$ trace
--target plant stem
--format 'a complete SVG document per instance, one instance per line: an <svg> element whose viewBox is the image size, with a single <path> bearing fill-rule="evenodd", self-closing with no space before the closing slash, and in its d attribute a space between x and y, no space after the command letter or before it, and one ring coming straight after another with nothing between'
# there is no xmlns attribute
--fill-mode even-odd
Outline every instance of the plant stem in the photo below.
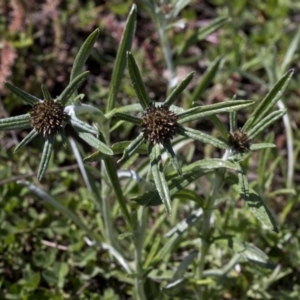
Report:
<svg viewBox="0 0 300 300"><path fill-rule="evenodd" d="M135 248L135 268L136 274L134 282L136 294L138 300L145 300L147 299L145 295L144 288L144 283L142 263L142 254L146 228L147 228L147 224L148 208L146 207L141 206L139 209L138 214L138 218L137 227L135 233L135 242L134 240Z"/></svg>
<svg viewBox="0 0 300 300"><path fill-rule="evenodd" d="M217 195L219 190L223 183L223 177L225 170L220 169L216 173L211 192L207 200L203 213L203 218L201 234L201 243L200 250L198 256L198 265L196 271L196 276L197 280L201 280L203 276L204 266L206 261L206 257L211 243L210 241L211 227L211 221L210 223L212 213ZM203 295L200 287L197 291L197 299L203 299Z"/></svg>

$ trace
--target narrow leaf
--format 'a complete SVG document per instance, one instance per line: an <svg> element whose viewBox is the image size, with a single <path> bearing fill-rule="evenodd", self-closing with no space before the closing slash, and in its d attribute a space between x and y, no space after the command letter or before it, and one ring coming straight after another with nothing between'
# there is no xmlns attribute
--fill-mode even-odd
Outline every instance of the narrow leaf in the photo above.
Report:
<svg viewBox="0 0 300 300"><path fill-rule="evenodd" d="M142 122L142 119L137 117L132 116L128 114L122 113L115 113L117 114L113 115L121 120L129 122L135 125L136 125L140 126Z"/></svg>
<svg viewBox="0 0 300 300"><path fill-rule="evenodd" d="M30 142L33 139L38 135L38 131L37 133L34 129L17 145L17 146L14 151L14 153L15 153Z"/></svg>
<svg viewBox="0 0 300 300"><path fill-rule="evenodd" d="M184 123L193 121L207 116L214 115L220 113L230 112L235 111L249 106L255 103L253 102L255 101L245 100L237 100L233 101L227 101L210 105L201 106L197 107L194 107L185 111L186 112L180 113L178 115L178 123L182 124Z"/></svg>
<svg viewBox="0 0 300 300"><path fill-rule="evenodd" d="M116 97L119 89L121 80L123 76L126 65L126 52L130 51L133 39L135 34L136 22L137 9L135 4L133 4L127 19L121 41L119 46L111 80L106 111L107 113L111 111L115 106Z"/></svg>
<svg viewBox="0 0 300 300"><path fill-rule="evenodd" d="M228 149L229 147L229 145L223 141L216 138L212 136L207 134L200 131L185 127L181 126L180 125L178 132L178 134L192 139L198 141L208 144L210 144L218 148L224 149Z"/></svg>
<svg viewBox="0 0 300 300"><path fill-rule="evenodd" d="M73 94L79 87L87 78L89 74L89 70L85 72L80 74L72 80L61 94L57 99L59 101L64 105L66 105L68 101L71 97Z"/></svg>
<svg viewBox="0 0 300 300"><path fill-rule="evenodd" d="M126 113L139 112L143 112L143 108L142 107L139 103L134 103L136 104L132 104L128 105L113 109L106 114L105 115L106 118L108 119L112 117L117 113Z"/></svg>
<svg viewBox="0 0 300 300"><path fill-rule="evenodd" d="M77 118L73 115L72 115L69 120L69 122L74 128L88 133L97 135L98 134L98 130L94 127L91 126L85 122Z"/></svg>
<svg viewBox="0 0 300 300"><path fill-rule="evenodd" d="M208 24L209 25L204 26L197 31L193 34L185 41L182 43L182 47L179 50L179 56L183 54L190 46L195 44L196 42L204 39L211 34L226 24L228 20L228 17L221 17L215 19Z"/></svg>
<svg viewBox="0 0 300 300"><path fill-rule="evenodd" d="M114 152L114 154L119 154L123 153L125 149L129 147L129 145L133 142L131 141L121 141L123 142L118 142L112 145L111 147ZM135 153L142 154L147 154L148 152L148 147L146 143L142 143L136 150Z"/></svg>
<svg viewBox="0 0 300 300"><path fill-rule="evenodd" d="M51 154L53 149L54 139L54 135L50 135L52 136L47 136L45 137L45 141L43 149L42 157L40 163L37 176L39 181L41 180L46 170L51 157Z"/></svg>
<svg viewBox="0 0 300 300"><path fill-rule="evenodd" d="M18 116L1 119L0 120L0 130L12 130L29 128L31 127L30 116L30 114L23 114L25 115L20 115Z"/></svg>
<svg viewBox="0 0 300 300"><path fill-rule="evenodd" d="M168 143L164 145L164 148L169 158L171 163L174 168L178 173L180 176L182 173L182 172L177 156L176 156L172 147L170 143Z"/></svg>
<svg viewBox="0 0 300 300"><path fill-rule="evenodd" d="M267 115L267 116L257 123L249 130L248 135L250 139L254 139L256 136L262 132L272 124L276 122L276 121L280 119L285 115L286 111L286 109L281 109L283 110L278 110L271 113Z"/></svg>
<svg viewBox="0 0 300 300"><path fill-rule="evenodd" d="M265 148L275 148L276 146L275 144L269 143L255 143L257 144L252 144L250 147L250 149L251 151L264 149Z"/></svg>
<svg viewBox="0 0 300 300"><path fill-rule="evenodd" d="M195 74L195 72L191 72L182 82L175 87L175 88L170 94L164 102L163 104L170 106L172 104L173 104L178 97L189 84L192 80Z"/></svg>
<svg viewBox="0 0 300 300"><path fill-rule="evenodd" d="M97 29L91 33L82 45L79 50L74 61L70 77L70 83L78 76L79 76L83 68L85 63L88 58L93 47L99 35L99 29Z"/></svg>
<svg viewBox="0 0 300 300"><path fill-rule="evenodd" d="M164 176L162 162L160 152L160 148L159 144L153 145L149 144L149 153L152 173L156 188L164 205L166 210L169 215L171 214L171 200L168 185Z"/></svg>
<svg viewBox="0 0 300 300"><path fill-rule="evenodd" d="M44 98L44 100L48 100L48 101L52 100L51 96L49 92L49 91L46 86L42 84L41 87Z"/></svg>
<svg viewBox="0 0 300 300"><path fill-rule="evenodd" d="M203 75L199 84L198 84L191 97L191 103L197 101L202 94L211 83L216 75L222 62L223 56L219 56L210 64L208 68Z"/></svg>
<svg viewBox="0 0 300 300"><path fill-rule="evenodd" d="M113 151L110 148L110 147L105 144L91 134L89 133L83 132L77 129L76 129L78 136L91 146L93 147L102 153L109 156L113 155Z"/></svg>
<svg viewBox="0 0 300 300"><path fill-rule="evenodd" d="M133 87L140 104L144 109L148 108L150 104L150 99L149 101L148 95L141 76L137 65L135 61L135 60L130 52L127 52L127 60L129 73L131 81Z"/></svg>
<svg viewBox="0 0 300 300"><path fill-rule="evenodd" d="M278 233L278 229L275 221L274 218L265 204L263 200L254 190L249 188L249 186L247 178L241 166L240 165L240 170L238 174L239 182L239 184L233 186L235 190L237 190L245 201L257 219L268 228Z"/></svg>
<svg viewBox="0 0 300 300"><path fill-rule="evenodd" d="M118 163L122 163L132 156L142 144L144 142L143 133L140 133L125 149L122 157L118 162Z"/></svg>
<svg viewBox="0 0 300 300"><path fill-rule="evenodd" d="M251 115L250 117L244 125L242 129L247 132L248 131L260 121L262 120L265 115L269 112L282 96L290 81L292 76L293 76L294 70L292 69L282 76L280 80L276 83L266 96L257 107Z"/></svg>
<svg viewBox="0 0 300 300"><path fill-rule="evenodd" d="M18 88L10 83L9 82L5 82L5 85L10 91L23 100L27 103L31 105L37 104L38 103L42 101L38 98L26 92L19 88Z"/></svg>

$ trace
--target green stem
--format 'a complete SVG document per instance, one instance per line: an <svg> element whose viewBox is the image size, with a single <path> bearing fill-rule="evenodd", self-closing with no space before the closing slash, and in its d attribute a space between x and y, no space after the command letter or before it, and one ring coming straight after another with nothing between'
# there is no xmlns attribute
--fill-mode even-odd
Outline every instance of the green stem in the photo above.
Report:
<svg viewBox="0 0 300 300"><path fill-rule="evenodd" d="M144 278L142 264L142 257L143 245L145 237L145 233L147 226L146 227L147 223L148 209L149 208L141 206L139 209L138 214L138 218L137 227L135 233L135 270L136 274L134 282L136 294L138 300L145 300L147 299L145 295L144 288Z"/></svg>
<svg viewBox="0 0 300 300"><path fill-rule="evenodd" d="M207 254L211 244L210 240L211 230L211 222L210 224L211 217L214 207L218 192L221 187L223 183L223 176L225 171L220 169L216 174L215 178L210 195L207 200L204 210L203 214L203 218L201 234L201 243L200 250L198 256L198 265L196 271L196 276L197 280L201 280L203 277L204 266L206 261ZM197 291L197 299L204 299L203 294L200 287Z"/></svg>
<svg viewBox="0 0 300 300"><path fill-rule="evenodd" d="M108 157L109 158L104 159L104 163L107 174L114 191L117 198L118 203L123 214L126 220L130 227L131 230L132 228L132 221L128 210L126 204L126 200L124 196L120 185L119 180L116 169L115 164L112 158Z"/></svg>

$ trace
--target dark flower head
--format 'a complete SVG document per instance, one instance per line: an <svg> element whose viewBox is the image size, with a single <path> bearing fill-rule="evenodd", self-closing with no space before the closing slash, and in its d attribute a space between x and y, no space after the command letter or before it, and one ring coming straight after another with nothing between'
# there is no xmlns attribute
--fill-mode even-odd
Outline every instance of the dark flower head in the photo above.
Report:
<svg viewBox="0 0 300 300"><path fill-rule="evenodd" d="M177 131L178 127L177 121L178 117L177 114L169 110L169 105L163 105L155 107L154 105L150 105L143 114L141 127L142 127L143 136L145 140L155 144L159 143L164 144L170 141L175 135Z"/></svg>
<svg viewBox="0 0 300 300"><path fill-rule="evenodd" d="M246 132L245 132L240 129L239 130L229 133L229 143L232 149L236 151L244 153L250 150L250 140Z"/></svg>
<svg viewBox="0 0 300 300"><path fill-rule="evenodd" d="M30 112L30 118L31 124L37 133L42 133L44 137L47 136L54 135L60 131L64 126L64 124L67 120L67 115L64 111L64 106L59 102L55 102L51 100L43 100L45 101L35 104Z"/></svg>

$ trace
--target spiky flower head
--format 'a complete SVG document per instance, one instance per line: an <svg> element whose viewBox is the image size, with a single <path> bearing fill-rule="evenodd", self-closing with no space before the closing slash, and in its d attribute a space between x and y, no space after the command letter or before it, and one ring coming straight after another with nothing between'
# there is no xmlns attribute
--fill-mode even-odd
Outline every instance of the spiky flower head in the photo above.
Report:
<svg viewBox="0 0 300 300"><path fill-rule="evenodd" d="M178 117L177 114L169 110L169 105L164 105L158 106L150 105L146 110L142 118L142 123L141 125L144 139L149 142L153 144L159 143L164 144L170 141L175 135L177 131L178 127L177 121Z"/></svg>
<svg viewBox="0 0 300 300"><path fill-rule="evenodd" d="M67 119L67 115L64 111L64 106L60 102L56 102L51 100L43 100L45 101L35 104L30 112L30 118L31 124L37 133L42 133L44 137L47 136L54 135L60 131L63 127Z"/></svg>
<svg viewBox="0 0 300 300"><path fill-rule="evenodd" d="M230 133L229 136L229 143L232 149L242 153L246 152L250 150L250 140L246 132L245 132L240 129Z"/></svg>

